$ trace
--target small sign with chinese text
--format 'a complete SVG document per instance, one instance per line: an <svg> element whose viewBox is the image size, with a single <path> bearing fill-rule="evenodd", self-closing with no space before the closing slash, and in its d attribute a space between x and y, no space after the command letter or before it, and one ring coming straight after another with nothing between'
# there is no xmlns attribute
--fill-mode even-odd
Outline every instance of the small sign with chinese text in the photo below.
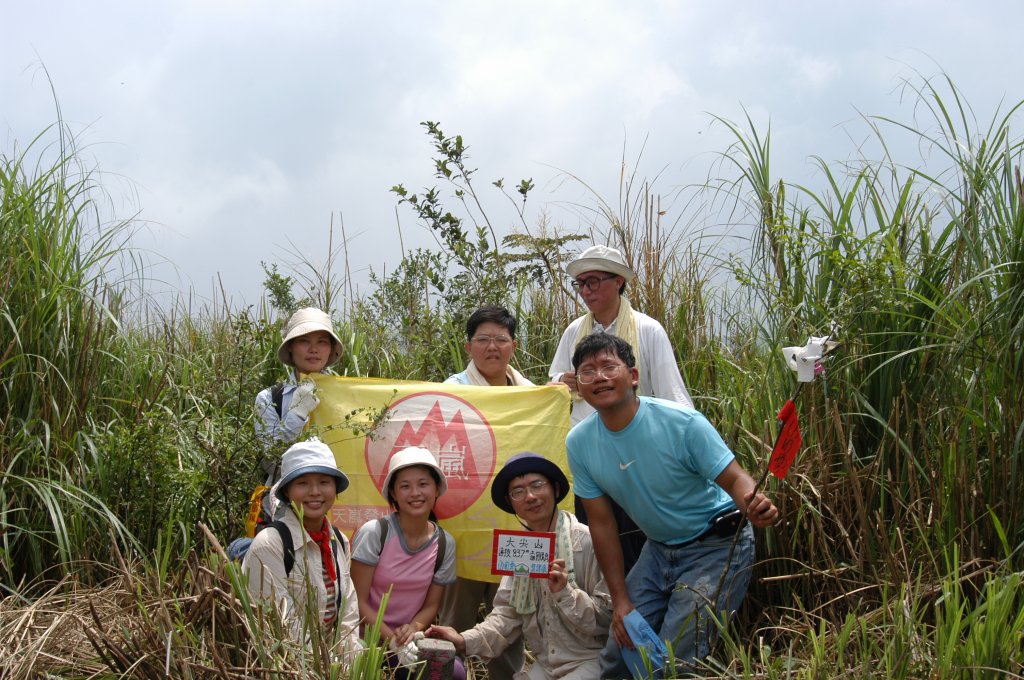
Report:
<svg viewBox="0 0 1024 680"><path fill-rule="evenodd" d="M494 534L492 556L492 573L498 575L521 575L536 578L546 578L549 573L549 565L553 558L555 534L550 532L536 532L495 529Z"/></svg>

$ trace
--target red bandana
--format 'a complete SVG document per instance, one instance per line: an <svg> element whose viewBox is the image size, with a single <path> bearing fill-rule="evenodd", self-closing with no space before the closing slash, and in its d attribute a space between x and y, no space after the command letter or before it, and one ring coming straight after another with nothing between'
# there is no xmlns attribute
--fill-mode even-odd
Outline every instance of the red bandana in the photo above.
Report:
<svg viewBox="0 0 1024 680"><path fill-rule="evenodd" d="M323 566L323 570L325 575L329 581L328 585L336 580L336 570L333 564L333 559L330 538L332 531L330 526L325 516L320 532L308 531L309 535L319 545Z"/></svg>

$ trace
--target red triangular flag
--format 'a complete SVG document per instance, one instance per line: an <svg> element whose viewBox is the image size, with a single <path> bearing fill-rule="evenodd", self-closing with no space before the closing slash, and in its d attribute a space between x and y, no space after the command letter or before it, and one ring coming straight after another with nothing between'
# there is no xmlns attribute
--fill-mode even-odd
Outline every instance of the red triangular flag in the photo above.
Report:
<svg viewBox="0 0 1024 680"><path fill-rule="evenodd" d="M795 405L792 400L788 400L779 413L778 420L783 424L772 452L769 462L769 471L780 479L784 478L795 459L801 445L802 441Z"/></svg>

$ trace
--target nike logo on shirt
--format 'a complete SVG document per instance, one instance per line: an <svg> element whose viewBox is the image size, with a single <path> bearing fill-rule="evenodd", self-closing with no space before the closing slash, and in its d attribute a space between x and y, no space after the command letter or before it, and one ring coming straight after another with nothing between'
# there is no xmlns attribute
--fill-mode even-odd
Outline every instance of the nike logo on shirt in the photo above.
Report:
<svg viewBox="0 0 1024 680"><path fill-rule="evenodd" d="M627 463L619 463L620 471L624 471L637 461L636 460L635 458Z"/></svg>

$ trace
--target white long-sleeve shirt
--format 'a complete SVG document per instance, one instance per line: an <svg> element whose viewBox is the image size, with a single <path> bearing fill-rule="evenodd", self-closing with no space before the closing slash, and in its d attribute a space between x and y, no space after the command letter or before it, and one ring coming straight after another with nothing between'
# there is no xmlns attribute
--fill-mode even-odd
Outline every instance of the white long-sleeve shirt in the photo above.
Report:
<svg viewBox="0 0 1024 680"><path fill-rule="evenodd" d="M248 590L254 597L269 600L275 604L292 631L293 637L301 642L306 638L303 628L306 623L305 608L310 589L317 607L314 621L320 623L325 619L328 603L328 593L323 574L323 564L319 545L311 538L294 513L289 510L282 513L280 519L290 531L294 550L294 564L290 575L285 572L283 544L278 531L271 528L264 529L256 535L243 561L242 568L248 579ZM340 594L335 622L340 629L339 651L351 660L351 654L363 648L359 636L359 615L357 595L350 575L350 560L351 550L348 539L342 534L342 545L331 551L338 555L339 574L334 586ZM338 541L331 531L332 546Z"/></svg>
<svg viewBox="0 0 1024 680"><path fill-rule="evenodd" d="M290 382L284 385L282 396L282 403L281 416L279 416L273 403L272 388L267 388L259 392L255 401L255 408L258 417L255 422L256 432L267 445L283 442L291 442L296 441L306 424L308 418L293 411L290 408L297 385Z"/></svg>
<svg viewBox="0 0 1024 680"><path fill-rule="evenodd" d="M633 313L636 320L639 347L640 373L637 394L641 396L652 396L677 402L693 408L693 402L681 376L672 347L666 332L659 322L635 309ZM571 323L561 336L549 372L550 379L556 382L565 372L573 372L572 359L580 326L585 317L579 317ZM571 422L574 426L595 410L583 400L574 400ZM595 321L592 329L615 335L615 320L607 328Z"/></svg>

